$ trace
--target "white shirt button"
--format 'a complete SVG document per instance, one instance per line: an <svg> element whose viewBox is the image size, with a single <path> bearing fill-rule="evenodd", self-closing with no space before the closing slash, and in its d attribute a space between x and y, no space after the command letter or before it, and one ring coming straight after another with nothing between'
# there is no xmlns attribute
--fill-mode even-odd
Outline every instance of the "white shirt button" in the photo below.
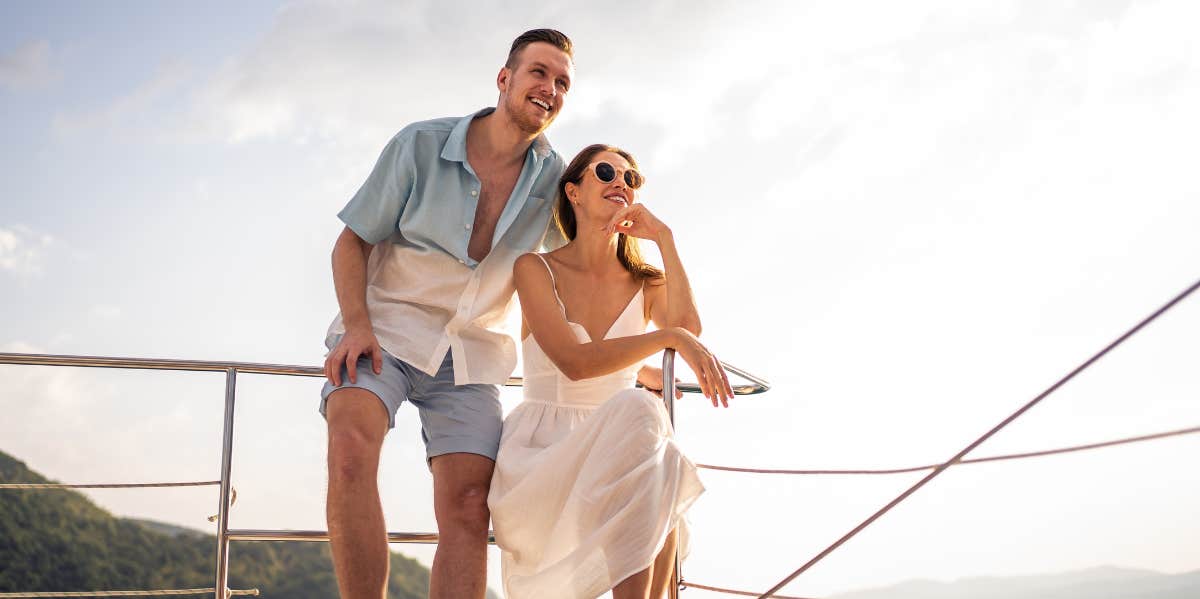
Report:
<svg viewBox="0 0 1200 599"><path fill-rule="evenodd" d="M464 229L469 230L472 228L471 224L464 224Z"/></svg>
<svg viewBox="0 0 1200 599"><path fill-rule="evenodd" d="M465 264L465 261L461 259L459 259L460 264Z"/></svg>
<svg viewBox="0 0 1200 599"><path fill-rule="evenodd" d="M471 189L470 195L474 197L475 196L477 196L478 192L478 191L473 189L472 191Z"/></svg>

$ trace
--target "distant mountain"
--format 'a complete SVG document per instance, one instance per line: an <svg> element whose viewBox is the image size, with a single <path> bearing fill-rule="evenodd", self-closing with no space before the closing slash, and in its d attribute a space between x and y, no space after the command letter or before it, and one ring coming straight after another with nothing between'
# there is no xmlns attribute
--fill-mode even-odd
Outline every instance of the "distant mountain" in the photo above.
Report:
<svg viewBox="0 0 1200 599"><path fill-rule="evenodd" d="M1163 574L1151 571L1110 567L1100 567L1081 571L1056 574L1009 577L976 577L947 582L924 580L909 581L883 588L857 591L835 595L829 599L1200 599L1200 571L1174 575Z"/></svg>
<svg viewBox="0 0 1200 599"><path fill-rule="evenodd" d="M216 537L199 531L148 520L116 518L79 493L68 490L0 490L0 591L26 591L142 590L213 587ZM230 589L258 588L265 599L333 599L338 595L327 543L240 542L232 544L230 564ZM426 597L430 571L413 559L391 553L388 599L418 599ZM0 452L0 482L53 483L8 454Z"/></svg>

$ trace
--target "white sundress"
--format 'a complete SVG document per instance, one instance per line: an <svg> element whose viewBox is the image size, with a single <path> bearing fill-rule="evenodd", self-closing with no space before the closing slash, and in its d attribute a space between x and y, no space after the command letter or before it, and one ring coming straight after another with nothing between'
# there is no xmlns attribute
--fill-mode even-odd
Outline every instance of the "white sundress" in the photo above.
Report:
<svg viewBox="0 0 1200 599"><path fill-rule="evenodd" d="M502 576L507 599L575 598L595 599L628 577L650 566L670 531L678 527L680 554L686 555L687 537L684 513L704 490L695 468L674 442L672 428L662 400L646 390L634 388L638 365L602 376L573 382L561 372L530 335L523 340L524 369L523 400L506 418L488 500L496 541L502 552ZM644 292L640 289L604 335L605 339L644 333ZM582 343L590 340L584 326L568 323Z"/></svg>

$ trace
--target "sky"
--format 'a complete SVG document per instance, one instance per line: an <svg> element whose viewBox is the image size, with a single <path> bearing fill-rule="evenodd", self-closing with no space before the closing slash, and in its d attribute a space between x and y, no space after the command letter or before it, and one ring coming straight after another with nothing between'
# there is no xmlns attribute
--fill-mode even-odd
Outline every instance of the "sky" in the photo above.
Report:
<svg viewBox="0 0 1200 599"><path fill-rule="evenodd" d="M362 182L388 138L410 121L466 114L495 102L494 80L513 37L530 27L556 27L576 42L576 81L547 137L567 159L590 142L616 143L636 155L648 180L639 198L673 229L704 319L704 340L717 356L772 381L772 390L717 411L693 395L678 406L677 439L696 463L775 468L886 468L938 462L949 457L1200 277L1200 180L1194 175L1200 137L1199 5L1185 0L1136 1L660 2L512 3L489 7L463 2L0 3L0 351L318 365L325 328L336 311L328 255L341 226L335 215ZM1178 573L1199 569L1200 438L1196 435L1064 456L952 468L783 590L791 595L820 596L914 579L1053 572L1111 565ZM218 478L224 376L211 374L0 366L0 448L53 479L75 483L210 480ZM690 512L694 543L683 575L700 584L765 591L921 476L773 476L703 471L707 491ZM1200 425L1200 299L1191 297L979 448L974 456L1036 450ZM239 376L231 528L324 529L324 424L317 412L319 379ZM385 445L380 484L390 531L434 530L430 489L415 410L406 409ZM113 512L210 530L216 492L205 488L87 493ZM392 546L429 563L429 547ZM512 388L503 394L506 410L521 400ZM494 548L489 578L499 588ZM688 597L723 597L693 588Z"/></svg>

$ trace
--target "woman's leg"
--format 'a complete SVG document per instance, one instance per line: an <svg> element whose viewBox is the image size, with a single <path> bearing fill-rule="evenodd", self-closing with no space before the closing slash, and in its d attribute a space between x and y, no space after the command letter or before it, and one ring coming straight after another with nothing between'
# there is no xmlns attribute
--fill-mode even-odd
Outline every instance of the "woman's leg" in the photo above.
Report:
<svg viewBox="0 0 1200 599"><path fill-rule="evenodd" d="M650 588L651 574L652 566L632 575L621 582L613 588L612 593L613 599L648 599L648 592Z"/></svg>
<svg viewBox="0 0 1200 599"><path fill-rule="evenodd" d="M663 547L652 566L651 573L650 599L660 599L666 596L667 589L672 583L673 574L675 570L675 560L677 541L677 528L671 531L666 540Z"/></svg>

